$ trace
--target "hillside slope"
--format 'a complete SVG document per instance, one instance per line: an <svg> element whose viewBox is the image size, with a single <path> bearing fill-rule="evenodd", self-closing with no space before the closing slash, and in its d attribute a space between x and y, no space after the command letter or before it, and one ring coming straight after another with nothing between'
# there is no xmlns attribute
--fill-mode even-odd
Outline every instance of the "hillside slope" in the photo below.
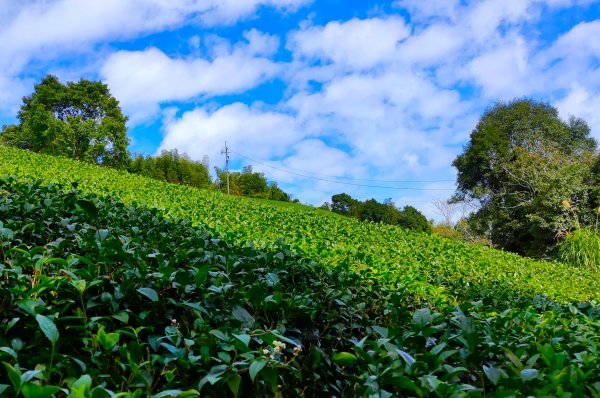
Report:
<svg viewBox="0 0 600 398"><path fill-rule="evenodd" d="M74 181L82 191L103 195L112 195L127 204L142 204L159 208L165 216L179 218L189 218L194 224L204 224L222 239L237 244L251 242L255 245L273 247L281 243L299 255L327 265L345 264L353 268L373 273L379 280L392 286L410 286L431 304L453 302L464 299L526 297L542 294L560 302L597 300L600 296L600 273L567 265L529 260L510 253L454 242L435 236L423 235L392 226L369 223L343 218L303 206L276 206L268 202L229 196L215 192L168 184L130 174L66 159L51 157L0 146L0 175L11 175L70 185Z"/></svg>
<svg viewBox="0 0 600 398"><path fill-rule="evenodd" d="M427 397L600 396L599 308L588 305L557 305L542 297L502 301L497 298L442 306L433 310L423 305L417 285L391 285L372 270L355 271L351 264L319 264L299 256L281 245L266 249L228 243L202 226L193 227L188 220L165 219L157 209L126 205L116 200L59 186L12 178L0 178L0 349L0 395L26 398L60 396L87 398L124 397L292 397L381 397L406 396Z"/></svg>
<svg viewBox="0 0 600 398"><path fill-rule="evenodd" d="M388 226L359 222L300 206L281 206L163 183L76 162L0 147L0 173L17 176L0 178L0 318L0 381L0 394L27 398L52 396L89 397L297 396L370 397L415 396L421 397L600 396L599 308L588 303L560 305L535 293L544 293L560 301L597 299L597 274L560 264L530 261L499 251L465 245Z"/></svg>

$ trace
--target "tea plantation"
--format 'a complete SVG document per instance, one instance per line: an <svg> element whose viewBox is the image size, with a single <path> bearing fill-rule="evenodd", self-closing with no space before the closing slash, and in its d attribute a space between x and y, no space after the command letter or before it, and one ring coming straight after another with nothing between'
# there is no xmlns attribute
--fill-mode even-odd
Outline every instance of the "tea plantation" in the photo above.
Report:
<svg viewBox="0 0 600 398"><path fill-rule="evenodd" d="M0 146L0 211L0 395L30 397L68 396L72 397L303 396L433 396L557 396L561 397L600 396L600 316L596 301L600 295L600 276L597 271L523 259L508 253L453 242L384 225L358 222L302 206L284 206L167 184L116 171Z"/></svg>

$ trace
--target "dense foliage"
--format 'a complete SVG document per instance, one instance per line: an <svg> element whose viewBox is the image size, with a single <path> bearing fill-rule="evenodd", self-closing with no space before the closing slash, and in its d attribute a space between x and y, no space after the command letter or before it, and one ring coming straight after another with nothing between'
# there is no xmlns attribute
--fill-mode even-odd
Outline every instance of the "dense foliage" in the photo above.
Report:
<svg viewBox="0 0 600 398"><path fill-rule="evenodd" d="M546 104L528 100L516 100L509 103L499 103L484 113L471 135L469 143L462 154L452 163L458 169L458 199L468 198L479 201L479 209L471 218L472 224L477 226L480 232L488 234L494 244L502 248L530 256L545 256L551 253L559 238L579 225L589 225L593 219L595 202L594 193L594 163L598 161L597 146L585 121L573 118L566 122L560 119L556 109ZM577 220L563 212L562 201L567 201L571 207L577 209Z"/></svg>
<svg viewBox="0 0 600 398"><path fill-rule="evenodd" d="M120 391L135 396L176 397L205 396L464 396L598 396L600 392L600 359L597 353L600 328L598 309L587 304L559 306L542 297L505 301L489 298L456 306L441 303L436 310L425 307L408 274L390 284L376 272L385 270L376 265L357 272L344 263L327 267L298 256L292 247L278 241L272 248L230 244L203 227L193 227L188 221L165 219L158 210L125 205L117 201L50 184L7 178L0 180L1 315L6 319L0 332L1 394L28 398L50 396L56 393L77 397L107 397Z"/></svg>
<svg viewBox="0 0 600 398"><path fill-rule="evenodd" d="M249 165L243 168L241 172L236 171L230 172L228 177L226 171L222 169L216 168L217 178L216 183L221 192L228 192L227 180L229 180L229 193L236 196L241 196L266 199L287 202L291 201L291 196L281 189L276 182L269 182L263 173L254 172L252 166Z"/></svg>
<svg viewBox="0 0 600 398"><path fill-rule="evenodd" d="M191 160L185 153L181 155L176 149L169 151L163 150L160 155L145 157L141 155L136 156L131 162L128 168L129 172L156 179L161 181L200 188L211 188L213 184L210 177L208 169L208 162L202 163Z"/></svg>
<svg viewBox="0 0 600 398"><path fill-rule="evenodd" d="M431 232L431 225L423 214L415 208L411 206L406 206L402 209L397 208L390 198L381 203L374 199L369 199L365 201L358 200L345 193L332 195L332 202L330 205L326 203L321 208L330 210L338 214L358 219L364 221L368 221L393 225L398 225L410 229L423 232Z"/></svg>
<svg viewBox="0 0 600 398"><path fill-rule="evenodd" d="M110 93L106 84L81 79L78 83L69 82L65 85L61 84L55 76L49 75L36 85L33 94L23 98L23 104L18 113L18 125L4 126L0 135L0 142L21 148L48 154L66 156L71 158L118 168L125 167L129 161L127 147L129 140L126 133L126 118L122 113L117 100Z"/></svg>

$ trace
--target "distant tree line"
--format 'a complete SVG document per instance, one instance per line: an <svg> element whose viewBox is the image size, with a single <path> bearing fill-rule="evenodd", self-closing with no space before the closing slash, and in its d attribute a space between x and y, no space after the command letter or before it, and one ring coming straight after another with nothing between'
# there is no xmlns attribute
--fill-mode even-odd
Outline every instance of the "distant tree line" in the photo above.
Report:
<svg viewBox="0 0 600 398"><path fill-rule="evenodd" d="M163 181L202 188L213 188L213 183L208 171L208 161L207 157L203 162L192 161L185 153L180 154L177 149L169 151L163 150L160 155L154 156L146 156L138 155L132 160L127 168L129 172L137 174Z"/></svg>
<svg viewBox="0 0 600 398"><path fill-rule="evenodd" d="M54 75L48 75L35 85L33 94L23 98L23 103L17 115L19 123L3 127L0 133L0 143L45 154L67 157L92 163L124 170L162 181L201 188L227 190L223 183L223 171L217 169L217 180L212 182L207 157L201 162L192 160L187 155L176 150L163 151L157 156L136 155L133 159L128 150L129 140L126 129L127 117L123 115L118 102L110 93L106 84L100 82L82 79L77 83L69 82L64 86ZM268 182L263 174L253 172L251 166L247 166L243 171L230 173L231 194L290 202L291 197L273 182Z"/></svg>
<svg viewBox="0 0 600 398"><path fill-rule="evenodd" d="M323 204L321 208L334 212L338 214L364 221L378 222L392 225L396 225L414 230L430 233L432 229L431 225L424 215L415 208L411 206L406 206L402 209L397 208L390 198L381 203L374 199L369 199L365 201L360 201L345 193L341 193L332 196L332 202Z"/></svg>
<svg viewBox="0 0 600 398"><path fill-rule="evenodd" d="M229 192L234 195L289 202L292 201L291 196L285 192L274 182L269 183L267 179L263 173L254 172L250 165L243 168L242 172L229 172ZM222 192L227 192L227 174L225 170L219 168L215 168L217 176L216 184Z"/></svg>

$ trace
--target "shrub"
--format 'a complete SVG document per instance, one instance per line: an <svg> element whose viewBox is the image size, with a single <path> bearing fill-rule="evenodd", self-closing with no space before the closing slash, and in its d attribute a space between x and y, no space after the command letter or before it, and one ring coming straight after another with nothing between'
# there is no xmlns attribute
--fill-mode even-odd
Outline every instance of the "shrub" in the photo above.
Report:
<svg viewBox="0 0 600 398"><path fill-rule="evenodd" d="M584 267L600 267L600 236L597 231L587 228L583 228L568 234L559 246L559 255L561 260L567 263Z"/></svg>

